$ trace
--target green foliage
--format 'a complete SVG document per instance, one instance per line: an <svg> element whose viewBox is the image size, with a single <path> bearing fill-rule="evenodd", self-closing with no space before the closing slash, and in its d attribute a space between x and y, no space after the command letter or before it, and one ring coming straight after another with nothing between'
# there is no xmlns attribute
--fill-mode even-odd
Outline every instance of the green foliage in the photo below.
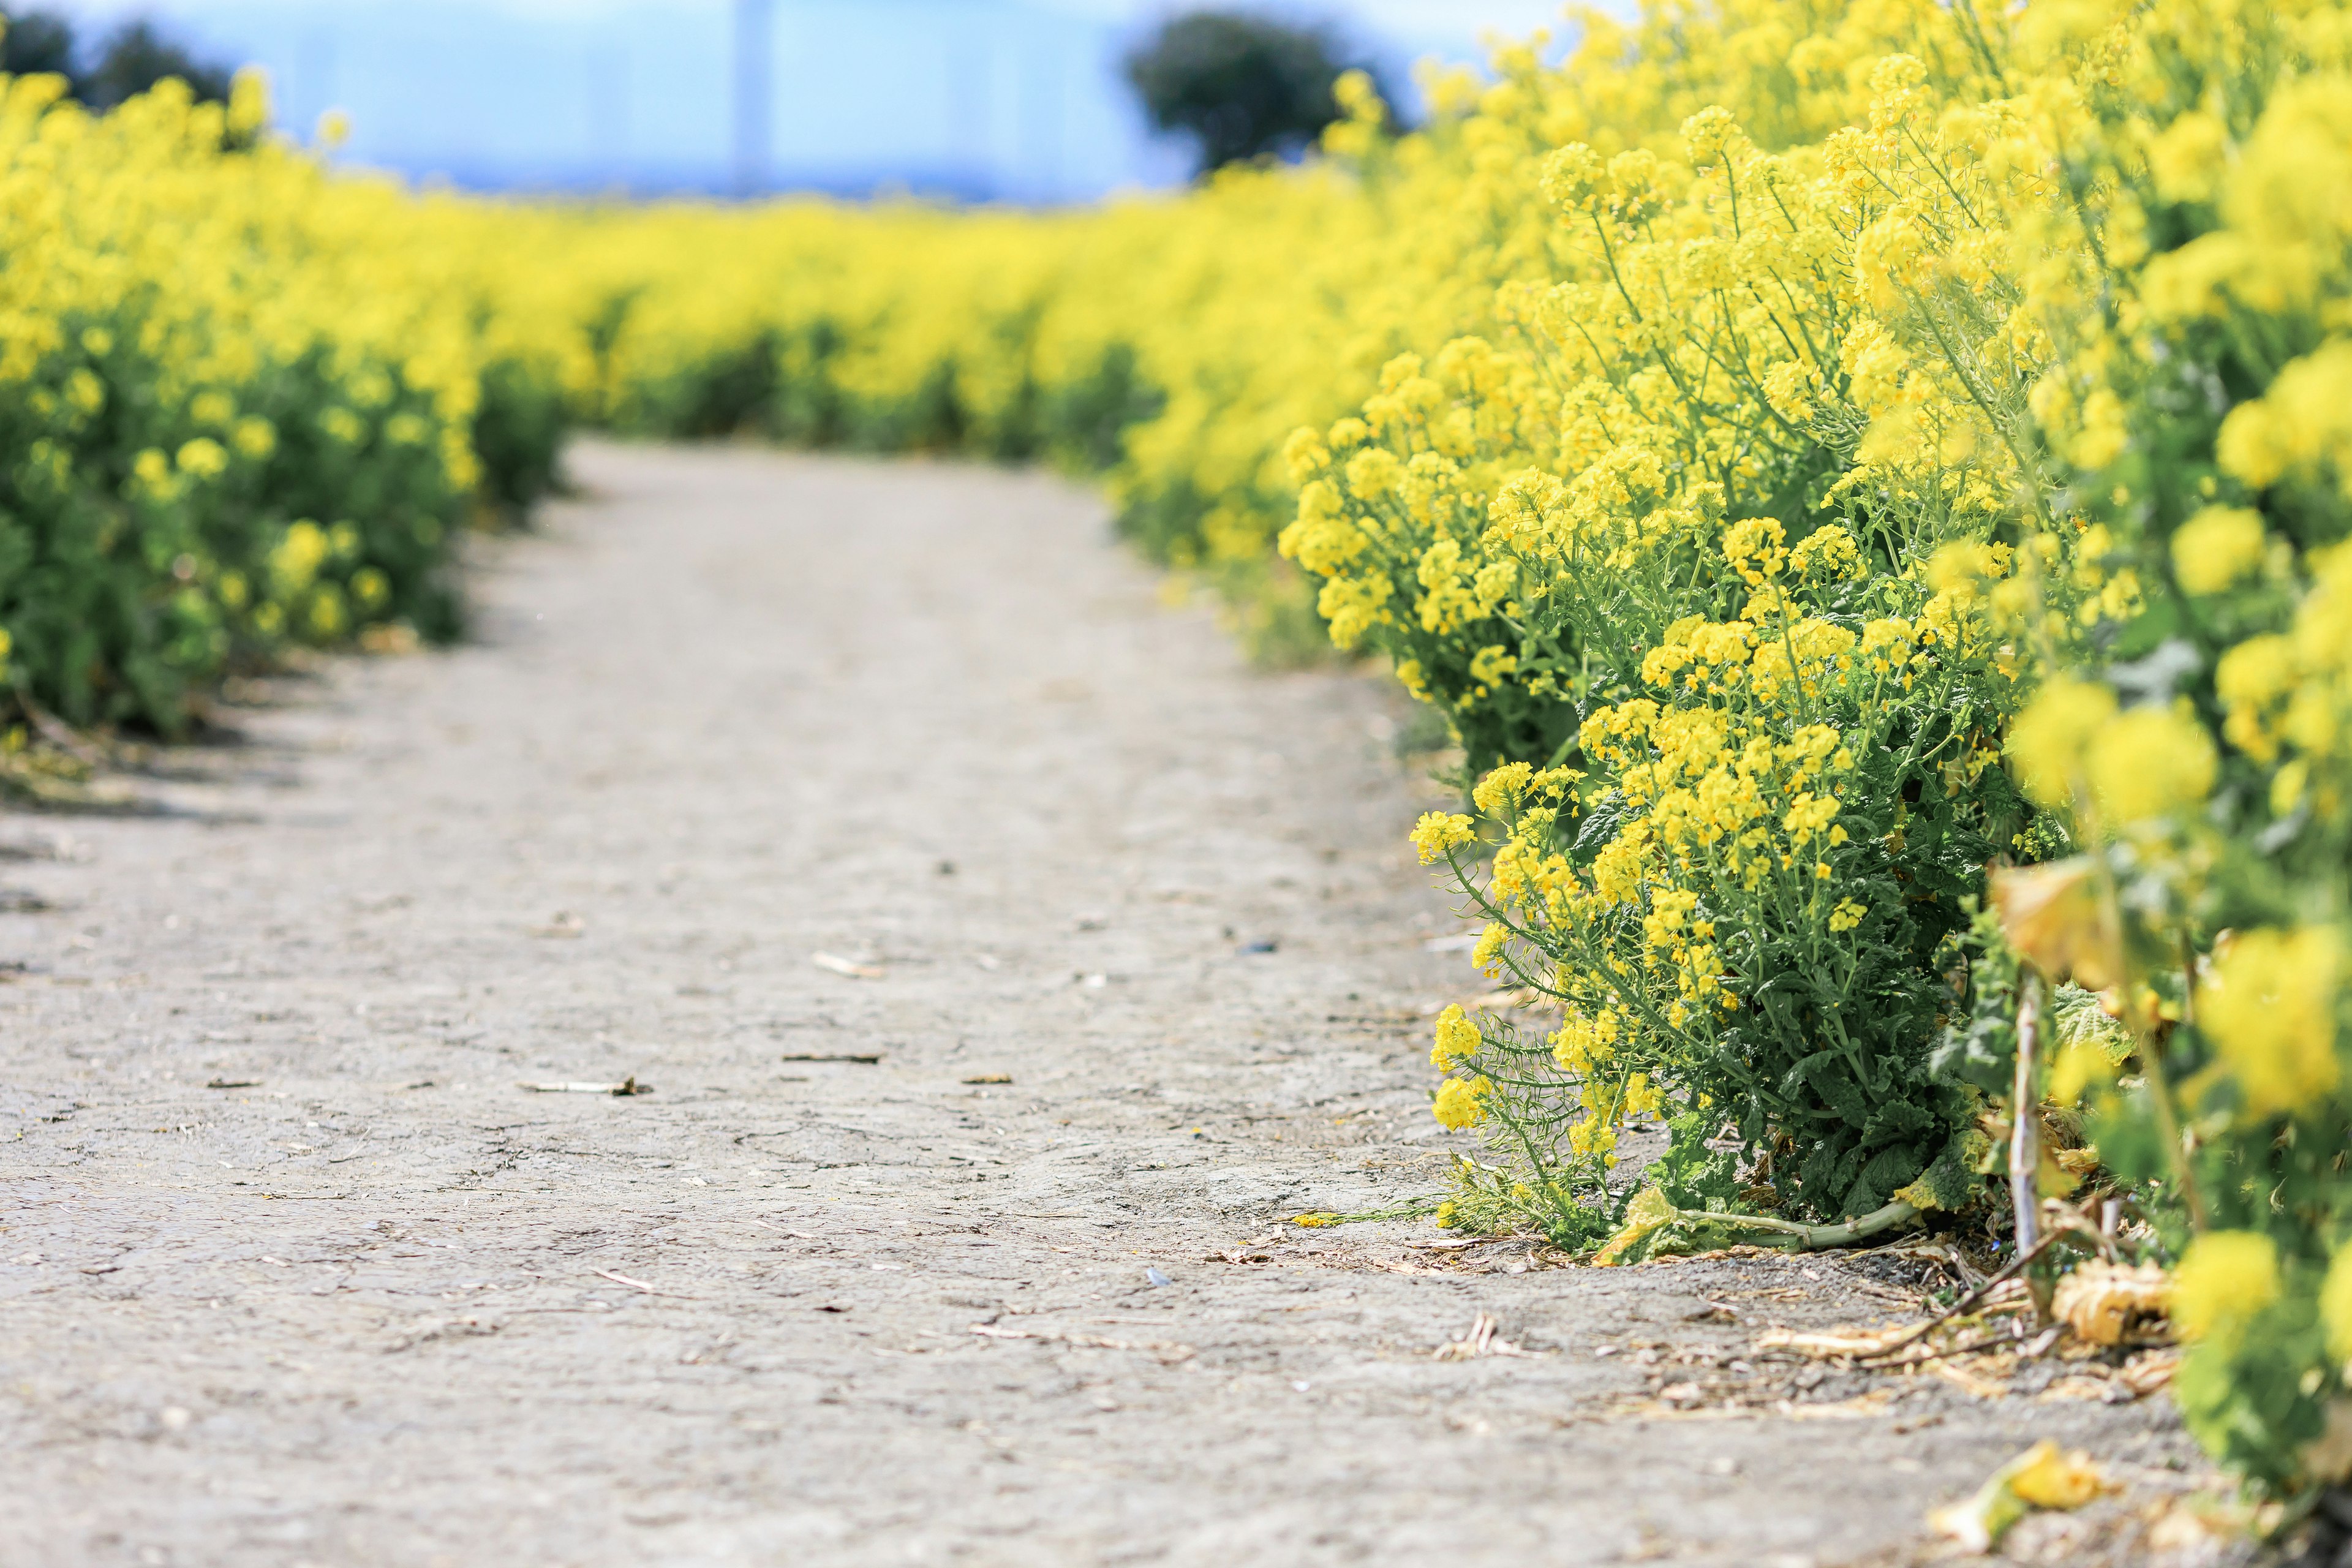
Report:
<svg viewBox="0 0 2352 1568"><path fill-rule="evenodd" d="M50 11L9 9L1 13L0 68L12 75L50 74L65 78L68 95L98 110L107 110L150 90L165 79L180 79L198 101L226 102L232 91L233 71L224 65L204 59L162 33L151 20L134 17L121 24L90 52L77 36L69 18Z"/></svg>
<svg viewBox="0 0 2352 1568"><path fill-rule="evenodd" d="M1271 155L1297 155L1340 112L1333 89L1337 78L1355 65L1328 27L1302 26L1242 13L1202 9L1171 16L1126 58L1125 73L1152 126L1160 132L1182 134L1193 142L1202 174L1233 163Z"/></svg>
<svg viewBox="0 0 2352 1568"><path fill-rule="evenodd" d="M519 511L551 483L566 412L556 363L520 345L488 349L484 313L426 247L387 237L387 221L415 215L388 190L329 188L316 163L283 147L250 145L266 112L256 83L241 84L230 104L202 104L172 82L96 120L57 98L54 79L0 80L0 177L22 217L2 295L18 322L0 365L0 702L50 710L70 723L184 731L207 689L227 671L263 665L290 647L344 647L378 626L434 637L454 634L462 617L449 568L451 547L484 500Z"/></svg>

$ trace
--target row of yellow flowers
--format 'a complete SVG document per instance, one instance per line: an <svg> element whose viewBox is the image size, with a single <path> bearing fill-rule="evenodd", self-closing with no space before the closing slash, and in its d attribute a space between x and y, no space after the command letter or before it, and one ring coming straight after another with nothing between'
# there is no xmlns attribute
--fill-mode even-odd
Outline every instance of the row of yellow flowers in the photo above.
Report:
<svg viewBox="0 0 2352 1568"><path fill-rule="evenodd" d="M196 105L176 82L100 118L61 102L58 78L0 79L0 661L16 709L57 710L69 721L180 729L220 674L295 643L333 644L395 620L430 636L454 627L458 606L443 565L483 493L525 501L546 482L555 433L544 349L516 339L517 323L491 321L463 266L401 236L416 205L389 186L330 178L310 156L259 138L267 110L258 81L245 81L229 105Z"/></svg>
<svg viewBox="0 0 2352 1568"><path fill-rule="evenodd" d="M1310 595L1270 549L1294 502L1278 453L1285 434L1360 398L1402 334L1367 331L1346 301L1375 286L1383 218L1357 161L1294 174L1240 173L1197 195L1055 216L786 201L759 206L538 207L408 193L388 181L347 174L267 126L263 84L246 78L230 105L197 104L175 83L100 117L63 100L57 78L0 79L0 215L9 228L0 303L0 668L17 710L49 709L71 722L183 729L224 673L393 626L445 636L462 613L447 562L468 527L524 507L551 483L562 430L583 422L656 436L761 435L792 441L1051 460L1108 474L1129 529L1155 556L1223 579L1260 645L1296 653L1321 643Z"/></svg>
<svg viewBox="0 0 2352 1568"><path fill-rule="evenodd" d="M2352 1108L2338 1048L2352 901L2347 665L2352 652L2352 13L2335 2L2063 0L1990 18L1958 3L1745 11L1753 37L1783 28L1742 96L1527 156L1517 220L1548 237L1546 275L1497 290L1492 326L1393 362L1361 410L1292 444L1302 501L1282 548L1319 577L1335 637L1388 651L1404 679L1451 713L1479 773L1473 811L1425 818L1415 840L1488 921L1480 964L1558 1003L1556 1026L1451 1013L1438 1026L1439 1118L1487 1133L1489 1158L1464 1162L1453 1217L1596 1241L1630 1215L1609 1256L1720 1234L1743 1212L1790 1239L1979 1215L2013 1130L2085 1136L2037 1184L2059 1196L2087 1173L2126 1203L2128 1243L2179 1264L2175 1320L2194 1342L2179 1386L2192 1427L2246 1476L2286 1492L2352 1479ZM1605 35L1542 79L1545 93L1585 104L1710 56L1680 14L1633 44ZM1622 1129L1654 1116L1672 1135L1638 1205L1610 1176ZM1838 42L1899 18L1900 49L1856 53Z"/></svg>

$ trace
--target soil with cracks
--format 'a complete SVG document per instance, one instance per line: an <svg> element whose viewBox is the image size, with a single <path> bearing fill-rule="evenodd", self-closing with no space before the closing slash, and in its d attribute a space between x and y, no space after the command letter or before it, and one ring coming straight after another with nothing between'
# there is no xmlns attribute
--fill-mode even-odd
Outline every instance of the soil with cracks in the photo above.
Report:
<svg viewBox="0 0 2352 1568"><path fill-rule="evenodd" d="M1432 795L1391 743L1404 710L1374 682L1345 673L1251 674L1207 615L1166 609L1088 493L1037 475L759 453L587 446L573 457L584 493L476 561L481 636L457 651L347 663L248 689L236 746L188 752L140 786L170 815L0 821L0 1563L31 1565L1618 1563L1827 1565L1909 1551L1924 1516L2033 1438L2053 1435L2156 1484L2197 1462L2165 1404L1979 1398L1927 1375L1873 1385L1753 1358L1760 1331L1885 1321L1909 1298L1841 1258L1738 1258L1619 1271L1562 1268L1523 1243L1459 1247L1424 1220L1298 1229L1301 1209L1364 1210L1434 1194L1457 1139L1428 1116L1430 1016L1476 989L1461 954L1427 946L1459 929L1402 837ZM634 1079L651 1093L539 1092Z"/></svg>

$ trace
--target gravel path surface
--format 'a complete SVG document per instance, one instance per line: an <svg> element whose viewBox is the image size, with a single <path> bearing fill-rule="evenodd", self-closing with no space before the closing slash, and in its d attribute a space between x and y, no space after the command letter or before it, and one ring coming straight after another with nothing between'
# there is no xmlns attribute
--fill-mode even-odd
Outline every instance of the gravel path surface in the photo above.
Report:
<svg viewBox="0 0 2352 1568"><path fill-rule="evenodd" d="M574 459L586 493L481 563L482 637L457 652L344 664L236 714L245 743L189 752L139 785L174 815L0 821L0 1563L34 1565L1593 1563L1832 1565L1914 1537L1923 1510L2045 1432L2158 1468L2186 1452L2160 1406L1977 1399L1942 1380L1801 1387L1743 1356L1761 1327L1880 1321L1903 1299L1840 1259L1730 1259L1619 1271L1550 1268L1521 1245L1448 1249L1426 1221L1299 1230L1282 1216L1429 1194L1452 1141L1427 1117L1427 1015L1472 988L1445 907L1401 841L1425 796L1388 742L1402 710L1353 676L1249 674L1204 615L1166 611L1086 493L1038 476L761 454L585 447ZM1518 1353L1440 1359L1486 1312ZM530 1092L635 1078L649 1095Z"/></svg>

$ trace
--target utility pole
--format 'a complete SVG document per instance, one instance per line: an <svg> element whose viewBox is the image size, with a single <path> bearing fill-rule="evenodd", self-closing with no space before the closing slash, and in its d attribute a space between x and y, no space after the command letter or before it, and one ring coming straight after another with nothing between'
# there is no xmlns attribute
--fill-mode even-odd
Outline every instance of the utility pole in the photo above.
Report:
<svg viewBox="0 0 2352 1568"><path fill-rule="evenodd" d="M736 0L734 15L734 173L736 195L748 199L763 194L769 185L768 162L772 140L771 111L772 97L772 0Z"/></svg>

